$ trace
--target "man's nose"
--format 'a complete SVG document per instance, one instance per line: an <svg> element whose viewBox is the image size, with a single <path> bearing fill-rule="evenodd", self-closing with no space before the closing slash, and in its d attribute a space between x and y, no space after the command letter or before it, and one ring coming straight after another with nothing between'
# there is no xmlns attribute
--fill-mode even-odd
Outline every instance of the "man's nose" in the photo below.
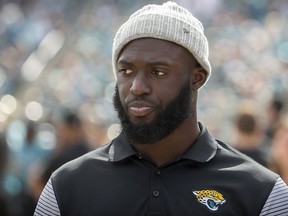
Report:
<svg viewBox="0 0 288 216"><path fill-rule="evenodd" d="M133 80L132 85L130 89L130 90L133 94L138 95L149 94L150 92L150 87L149 78L145 74L144 72L140 72L136 74Z"/></svg>

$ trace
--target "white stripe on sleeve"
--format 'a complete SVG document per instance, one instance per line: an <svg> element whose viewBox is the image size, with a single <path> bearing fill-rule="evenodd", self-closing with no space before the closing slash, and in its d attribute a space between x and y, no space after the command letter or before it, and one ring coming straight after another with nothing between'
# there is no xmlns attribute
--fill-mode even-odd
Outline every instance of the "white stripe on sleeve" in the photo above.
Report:
<svg viewBox="0 0 288 216"><path fill-rule="evenodd" d="M288 214L288 207L287 209L288 203L288 187L284 181L280 178L276 181L276 182L266 202L263 207L262 212L261 210L260 216L287 216Z"/></svg>
<svg viewBox="0 0 288 216"><path fill-rule="evenodd" d="M51 180L50 178L42 192L36 207L34 214L34 216L60 216L60 212L56 198L54 192Z"/></svg>

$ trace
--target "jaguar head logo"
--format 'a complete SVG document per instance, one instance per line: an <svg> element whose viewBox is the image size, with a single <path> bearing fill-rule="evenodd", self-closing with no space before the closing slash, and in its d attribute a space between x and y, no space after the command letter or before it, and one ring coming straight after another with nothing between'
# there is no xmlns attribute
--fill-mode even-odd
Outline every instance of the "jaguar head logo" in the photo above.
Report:
<svg viewBox="0 0 288 216"><path fill-rule="evenodd" d="M218 192L214 190L201 190L199 191L193 191L193 193L196 197L199 202L204 205L210 210L213 211L217 211L219 206L225 203L226 201L221 193Z"/></svg>

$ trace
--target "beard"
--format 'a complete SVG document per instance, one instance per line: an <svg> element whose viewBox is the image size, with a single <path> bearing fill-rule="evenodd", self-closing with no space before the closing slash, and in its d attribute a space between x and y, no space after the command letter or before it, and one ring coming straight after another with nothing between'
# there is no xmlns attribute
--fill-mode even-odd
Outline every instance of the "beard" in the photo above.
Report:
<svg viewBox="0 0 288 216"><path fill-rule="evenodd" d="M138 144L152 144L156 142L161 140L170 134L189 117L192 113L191 100L192 102L192 91L190 87L190 82L185 83L177 97L172 100L165 108L161 109L159 107L159 113L157 114L152 122L144 124L135 124L130 121L127 112L122 104L120 100L119 91L117 84L115 88L115 93L113 97L113 103L119 119L121 123L123 133L131 144L135 143ZM139 100L141 97L139 95Z"/></svg>

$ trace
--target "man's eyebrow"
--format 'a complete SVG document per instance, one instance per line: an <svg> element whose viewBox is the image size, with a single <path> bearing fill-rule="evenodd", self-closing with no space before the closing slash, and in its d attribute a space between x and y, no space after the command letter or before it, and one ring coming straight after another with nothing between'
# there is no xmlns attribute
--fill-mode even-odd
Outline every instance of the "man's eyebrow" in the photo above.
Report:
<svg viewBox="0 0 288 216"><path fill-rule="evenodd" d="M153 65L151 66L156 65L162 65L167 66L170 64L166 61L153 61L149 62L149 65Z"/></svg>

